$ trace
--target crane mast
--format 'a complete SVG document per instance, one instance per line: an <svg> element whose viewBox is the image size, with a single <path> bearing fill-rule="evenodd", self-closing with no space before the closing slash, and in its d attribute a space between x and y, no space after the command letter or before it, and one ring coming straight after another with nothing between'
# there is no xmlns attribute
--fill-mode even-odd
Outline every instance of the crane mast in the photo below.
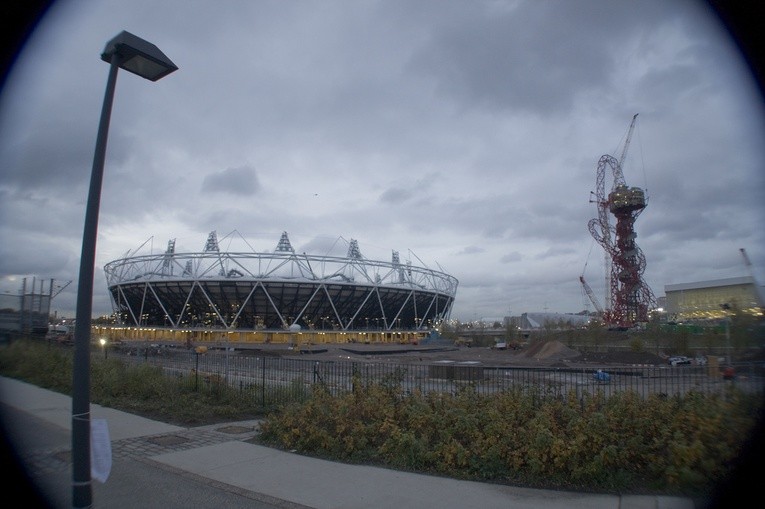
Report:
<svg viewBox="0 0 765 509"><path fill-rule="evenodd" d="M751 262L744 248L740 248L739 250L744 260L744 263L748 270L749 274L752 278L754 281L754 273L753 271Z"/></svg>
<svg viewBox="0 0 765 509"><path fill-rule="evenodd" d="M600 316L604 316L604 310L597 299L594 293L589 285L585 280L583 274L579 279L588 297L597 311Z"/></svg>
<svg viewBox="0 0 765 509"><path fill-rule="evenodd" d="M619 169L623 168L624 162L626 158L627 150L631 141L638 114L636 113L633 117L630 125L621 156L619 162ZM623 172L621 175L622 182L623 180Z"/></svg>

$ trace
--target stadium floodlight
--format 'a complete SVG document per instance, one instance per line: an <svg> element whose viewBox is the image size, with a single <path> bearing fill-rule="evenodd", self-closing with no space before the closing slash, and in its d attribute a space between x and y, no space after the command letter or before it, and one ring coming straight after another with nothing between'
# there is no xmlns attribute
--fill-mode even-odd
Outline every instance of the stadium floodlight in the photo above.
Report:
<svg viewBox="0 0 765 509"><path fill-rule="evenodd" d="M98 130L85 216L76 307L76 318L74 339L75 347L73 370L72 409L72 465L73 469L72 500L74 507L92 507L92 488L90 454L90 375L91 319L98 217L108 132L118 68L122 68L151 81L156 81L178 69L156 46L130 33L123 31L107 43L101 58L110 64L110 68Z"/></svg>

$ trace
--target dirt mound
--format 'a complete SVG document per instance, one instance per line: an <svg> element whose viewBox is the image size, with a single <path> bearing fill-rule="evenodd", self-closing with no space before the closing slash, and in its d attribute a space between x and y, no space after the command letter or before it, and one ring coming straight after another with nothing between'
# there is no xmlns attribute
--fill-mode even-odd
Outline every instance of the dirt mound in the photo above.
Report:
<svg viewBox="0 0 765 509"><path fill-rule="evenodd" d="M523 353L527 357L542 360L549 360L570 359L575 358L580 356L580 352L567 347L562 342L555 340L553 341L541 341L533 344Z"/></svg>

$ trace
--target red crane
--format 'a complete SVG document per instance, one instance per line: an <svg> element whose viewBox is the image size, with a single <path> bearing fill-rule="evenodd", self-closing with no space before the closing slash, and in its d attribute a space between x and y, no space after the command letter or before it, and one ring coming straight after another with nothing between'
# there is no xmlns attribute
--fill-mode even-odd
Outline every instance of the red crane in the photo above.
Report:
<svg viewBox="0 0 765 509"><path fill-rule="evenodd" d="M610 327L623 328L630 328L642 322L648 322L648 310L655 305L655 299L651 290L642 278L646 264L645 257L635 241L637 235L634 229L635 220L646 207L647 203L644 191L640 188L627 186L623 174L622 168L638 115L634 114L619 161L611 155L602 155L597 166L595 197L591 202L595 202L599 216L590 220L588 224L589 231L595 240L604 248L607 261L607 282L608 302L603 314L605 323ZM606 195L606 171L610 168L613 180L610 192ZM610 214L616 218L616 227L610 226Z"/></svg>

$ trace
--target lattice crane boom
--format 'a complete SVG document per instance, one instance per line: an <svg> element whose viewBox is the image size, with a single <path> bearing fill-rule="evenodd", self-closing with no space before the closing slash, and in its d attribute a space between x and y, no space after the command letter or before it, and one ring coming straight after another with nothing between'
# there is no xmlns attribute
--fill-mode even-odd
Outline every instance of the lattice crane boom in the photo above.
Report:
<svg viewBox="0 0 765 509"><path fill-rule="evenodd" d="M752 266L752 264L749 258L745 249L746 248L740 248L739 250L743 258L745 266L746 266L750 276L754 279L754 272Z"/></svg>
<svg viewBox="0 0 765 509"><path fill-rule="evenodd" d="M638 115L637 112L633 117L630 125L621 156L619 160L619 166L618 164L621 179L621 183L624 184L624 179L623 174L621 171L624 165L628 148L631 142L632 136Z"/></svg>
<svg viewBox="0 0 765 509"><path fill-rule="evenodd" d="M585 280L583 274L579 279L588 297L599 314L602 316L604 315L604 309L600 304L594 293L589 285Z"/></svg>

